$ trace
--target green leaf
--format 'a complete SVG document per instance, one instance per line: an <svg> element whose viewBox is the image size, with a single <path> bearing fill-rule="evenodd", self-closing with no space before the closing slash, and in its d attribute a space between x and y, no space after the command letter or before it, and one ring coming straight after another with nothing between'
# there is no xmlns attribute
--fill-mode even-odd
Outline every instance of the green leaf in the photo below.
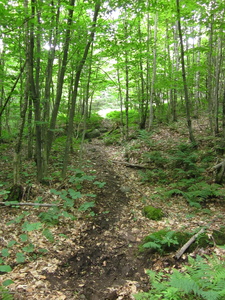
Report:
<svg viewBox="0 0 225 300"><path fill-rule="evenodd" d="M76 191L72 189L69 189L68 191L70 195L72 198L73 199L77 199L82 197L82 194L81 193Z"/></svg>
<svg viewBox="0 0 225 300"><path fill-rule="evenodd" d="M19 252L17 252L16 255L16 262L19 263L24 263L26 259L25 255L23 253Z"/></svg>
<svg viewBox="0 0 225 300"><path fill-rule="evenodd" d="M1 251L2 256L4 257L8 257L10 255L8 249L7 248L3 248Z"/></svg>
<svg viewBox="0 0 225 300"><path fill-rule="evenodd" d="M43 233L43 234L50 242L54 242L54 237L51 231L47 228L45 229L44 229L42 233Z"/></svg>
<svg viewBox="0 0 225 300"><path fill-rule="evenodd" d="M26 221L22 226L23 231L28 231L28 232L41 229L42 228L42 224L41 222L31 223L30 223Z"/></svg>
<svg viewBox="0 0 225 300"><path fill-rule="evenodd" d="M56 190L57 189L50 189L50 192L56 195L61 195L61 192Z"/></svg>
<svg viewBox="0 0 225 300"><path fill-rule="evenodd" d="M101 188L105 186L106 182L103 182L95 181L93 184L97 185L100 189Z"/></svg>
<svg viewBox="0 0 225 300"><path fill-rule="evenodd" d="M161 249L161 245L158 244L154 242L148 242L144 244L143 243L143 248L148 248L157 249Z"/></svg>
<svg viewBox="0 0 225 300"><path fill-rule="evenodd" d="M64 206L67 207L73 207L74 205L74 200L72 199L67 198L63 199L65 200Z"/></svg>
<svg viewBox="0 0 225 300"><path fill-rule="evenodd" d="M18 243L14 240L10 240L12 241L9 241L7 247L11 247L15 245L16 244Z"/></svg>
<svg viewBox="0 0 225 300"><path fill-rule="evenodd" d="M79 211L86 211L90 208L95 207L95 202L93 201L91 202L86 202L81 205L78 210Z"/></svg>
<svg viewBox="0 0 225 300"><path fill-rule="evenodd" d="M44 254L48 252L48 250L44 248L40 248L39 250L38 248L38 252L42 254Z"/></svg>
<svg viewBox="0 0 225 300"><path fill-rule="evenodd" d="M28 239L28 235L26 234L22 234L21 233L20 238L22 242L26 242Z"/></svg>
<svg viewBox="0 0 225 300"><path fill-rule="evenodd" d="M85 195L88 197L95 198L96 196L96 194L89 193Z"/></svg>
<svg viewBox="0 0 225 300"><path fill-rule="evenodd" d="M12 270L12 268L8 265L0 265L0 272L11 272Z"/></svg>
<svg viewBox="0 0 225 300"><path fill-rule="evenodd" d="M6 279L8 280L3 281L2 285L6 287L9 286L9 285L14 283L15 282L10 279Z"/></svg>
<svg viewBox="0 0 225 300"><path fill-rule="evenodd" d="M28 253L32 253L33 252L35 247L34 246L31 242L29 245L22 248L23 251Z"/></svg>

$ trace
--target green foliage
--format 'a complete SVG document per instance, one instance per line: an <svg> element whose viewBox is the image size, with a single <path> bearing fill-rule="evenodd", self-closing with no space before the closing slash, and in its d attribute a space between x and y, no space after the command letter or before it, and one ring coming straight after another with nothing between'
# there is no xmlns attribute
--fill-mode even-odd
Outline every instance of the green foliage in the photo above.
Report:
<svg viewBox="0 0 225 300"><path fill-rule="evenodd" d="M26 255L25 257L24 253L20 252L17 252L16 255L16 262L19 263L24 263L26 260Z"/></svg>
<svg viewBox="0 0 225 300"><path fill-rule="evenodd" d="M164 229L153 233L148 236L144 238L144 242L140 245L139 250L142 252L147 249L151 249L152 250L161 253L159 254L164 254L169 251L174 250L174 245L176 245L175 249L179 248L176 246L179 245L178 241L175 235L176 233L175 231L165 230Z"/></svg>
<svg viewBox="0 0 225 300"><path fill-rule="evenodd" d="M0 196L3 196L3 199L6 200L8 196L8 194L11 192L2 188L4 185L2 184L0 184L0 188L1 188L0 192Z"/></svg>
<svg viewBox="0 0 225 300"><path fill-rule="evenodd" d="M146 169L145 171L139 171L139 176L140 174L141 179L143 182L152 183L166 183L168 180L168 175L166 171L162 169L158 168L156 169L150 170Z"/></svg>
<svg viewBox="0 0 225 300"><path fill-rule="evenodd" d="M29 232L31 231L38 230L42 228L42 224L41 222L37 222L31 223L27 221L25 221L22 226L22 230L25 231Z"/></svg>
<svg viewBox="0 0 225 300"><path fill-rule="evenodd" d="M143 209L143 214L148 218L154 220L161 220L164 214L163 215L162 209L153 207L154 206L145 206Z"/></svg>
<svg viewBox="0 0 225 300"><path fill-rule="evenodd" d="M90 209L91 208L95 207L95 202L93 201L89 202L86 202L81 205L78 210L79 211L86 211Z"/></svg>
<svg viewBox="0 0 225 300"><path fill-rule="evenodd" d="M89 118L88 117L86 121L87 125L87 128L91 129L95 129L100 127L103 120L103 119L100 115L96 113L92 113Z"/></svg>
<svg viewBox="0 0 225 300"><path fill-rule="evenodd" d="M55 238L54 240L54 235L52 233L49 229L50 228L45 228L42 233L50 242L54 242Z"/></svg>
<svg viewBox="0 0 225 300"><path fill-rule="evenodd" d="M100 188L103 188L105 186L106 182L102 182L96 181L94 182L92 183Z"/></svg>
<svg viewBox="0 0 225 300"><path fill-rule="evenodd" d="M200 176L203 170L203 169L198 167L197 165L198 155L194 148L189 144L180 144L176 149L171 151L170 161L171 160L172 161L172 165L171 166L174 170L174 174L175 178L188 178L193 177L195 178Z"/></svg>
<svg viewBox="0 0 225 300"><path fill-rule="evenodd" d="M185 244L195 233L185 232L173 231L165 229L163 229L149 235L145 237L143 242L138 249L142 252L146 250L150 250L153 251L158 252L163 255L177 250ZM208 247L213 245L212 241L210 241L207 235L208 234L202 233L197 238L193 244L187 249L188 252L192 252L198 246L204 248Z"/></svg>
<svg viewBox="0 0 225 300"><path fill-rule="evenodd" d="M115 144L121 144L121 135L120 130L114 130L114 131L109 134L110 133L106 133L103 138L105 145L107 146Z"/></svg>
<svg viewBox="0 0 225 300"><path fill-rule="evenodd" d="M8 265L0 265L0 272L4 272L3 273L7 272L11 272L12 270L12 268Z"/></svg>
<svg viewBox="0 0 225 300"><path fill-rule="evenodd" d="M139 120L139 113L138 111L134 109L130 109L128 112L128 123L131 125L138 124ZM121 112L119 111L112 111L106 115L107 118L120 123L121 119ZM125 120L125 111L122 112L123 116L123 120Z"/></svg>
<svg viewBox="0 0 225 300"><path fill-rule="evenodd" d="M165 192L165 196L168 198L178 195L182 196L187 200L190 205L195 207L200 208L202 203L204 203L206 200L214 198L223 197L220 190L220 186L217 184L209 184L203 181L202 182L198 182L194 184L193 181L191 181L185 180L187 181L182 181L183 185L182 184L183 189L172 189Z"/></svg>
<svg viewBox="0 0 225 300"><path fill-rule="evenodd" d="M153 163L156 167L161 168L166 168L167 163L168 165L168 160L167 158L163 156L162 151L150 151L152 152L147 152L143 154L143 160L146 162L150 163L152 165Z"/></svg>
<svg viewBox="0 0 225 300"><path fill-rule="evenodd" d="M196 259L189 257L189 265L184 267L185 269L182 273L173 268L173 273L171 274L161 272L159 273L152 271L147 271L150 278L151 286L151 290L146 293L140 293L134 296L136 300L146 299L157 300L155 299L174 300L222 300L225 296L225 263L214 256L211 258L207 256L207 260L197 256Z"/></svg>
<svg viewBox="0 0 225 300"><path fill-rule="evenodd" d="M146 144L147 146L152 147L156 146L157 143L152 139L152 132L151 132L144 130L139 130L138 133L138 138Z"/></svg>
<svg viewBox="0 0 225 300"><path fill-rule="evenodd" d="M77 169L72 168L70 169L73 175L70 176L69 181L71 183L75 185L76 189L81 189L82 187L82 183L85 181L92 181L97 177L93 175L88 175L84 173L84 171Z"/></svg>
<svg viewBox="0 0 225 300"><path fill-rule="evenodd" d="M57 225L59 223L59 219L61 215L61 210L57 207L51 207L45 212L41 212L38 216L41 221L41 222L45 223L49 225Z"/></svg>
<svg viewBox="0 0 225 300"><path fill-rule="evenodd" d="M219 245L225 245L225 227L223 226L218 230L214 230L213 233L213 238L216 244Z"/></svg>
<svg viewBox="0 0 225 300"><path fill-rule="evenodd" d="M5 300L13 300L14 298L12 294L10 293L6 287L0 285L0 299Z"/></svg>

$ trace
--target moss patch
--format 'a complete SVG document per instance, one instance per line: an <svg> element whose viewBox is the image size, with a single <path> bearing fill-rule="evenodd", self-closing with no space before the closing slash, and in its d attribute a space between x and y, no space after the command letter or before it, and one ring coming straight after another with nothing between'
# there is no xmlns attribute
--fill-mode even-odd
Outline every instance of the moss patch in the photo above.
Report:
<svg viewBox="0 0 225 300"><path fill-rule="evenodd" d="M152 206L145 206L143 209L143 215L152 220L161 220L164 215L162 211L163 210L159 208L155 208Z"/></svg>

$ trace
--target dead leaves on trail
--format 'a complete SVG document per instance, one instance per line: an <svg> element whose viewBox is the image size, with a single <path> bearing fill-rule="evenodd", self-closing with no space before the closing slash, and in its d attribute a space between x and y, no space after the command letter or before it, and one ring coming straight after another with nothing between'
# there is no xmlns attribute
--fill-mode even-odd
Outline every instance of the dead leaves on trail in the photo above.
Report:
<svg viewBox="0 0 225 300"><path fill-rule="evenodd" d="M0 231L1 257L3 264L11 266L12 272L2 274L0 280L1 284L10 278L13 282L8 288L13 294L15 299L80 299L88 299L85 295L88 291L87 282L95 289L100 275L98 271L116 274L122 264L125 279L118 281L118 285L106 282L101 287L105 287L105 293L113 299L134 299L132 295L141 290L140 284L147 282L143 274L139 274L140 269L132 270L131 262L137 258L138 248L144 237L156 231L167 228L174 230L193 231L208 224L216 215L220 215L224 208L209 204L207 210L197 210L191 207L178 195L171 199L165 200L161 195L158 183L150 184L141 182L139 172L135 169L128 168L124 165L112 163L114 160L118 161L125 160L125 152L131 148L130 163L140 163L141 154L154 146L138 141L132 141L123 146L113 146L107 147L100 141L93 141L92 144L87 145L85 161L88 161L88 166L85 172L95 174L97 183L105 182L103 188L84 180L82 194L97 194L95 198L91 199L86 196L76 199L74 207L69 208L75 219L60 217L58 223L53 226L42 224L38 227L40 220L38 216L41 212L45 212L50 208L40 207L22 207L18 208L8 207L1 207L1 227ZM44 203L63 203L58 193L52 193L52 189L62 191L70 188L74 189L73 183L66 181L62 183L52 181L48 187L37 184L32 184L29 201L36 201L41 198ZM179 262L175 262L172 256L162 257L154 254L150 259L146 256L146 266L141 267L158 270L175 267L180 268ZM181 138L180 131L161 129L152 138L161 148L166 147L170 148L175 139ZM161 208L166 216L160 221L149 220L143 216L142 210L145 205L150 205ZM73 263L80 266L77 290L74 290L73 275L73 271L68 264L71 258L77 258ZM102 253L96 253L96 262L91 256L88 260L85 256L87 254L85 246L89 247L88 251L92 254L91 249L100 249ZM95 206L86 211L78 210L81 205L91 201L95 202ZM38 225L36 229L31 231L23 231L25 222ZM218 221L211 226L208 235L214 229L218 229L223 223L223 219L218 217ZM223 256L225 250L216 247L212 250L219 256ZM211 250L207 249L197 249L198 253L209 254ZM49 275L55 280L56 286L50 280ZM71 164L77 165L76 157ZM186 261L187 257L185 253L182 258ZM107 281L107 275L102 281ZM2 168L6 167L1 162ZM87 270L92 270L88 274Z"/></svg>

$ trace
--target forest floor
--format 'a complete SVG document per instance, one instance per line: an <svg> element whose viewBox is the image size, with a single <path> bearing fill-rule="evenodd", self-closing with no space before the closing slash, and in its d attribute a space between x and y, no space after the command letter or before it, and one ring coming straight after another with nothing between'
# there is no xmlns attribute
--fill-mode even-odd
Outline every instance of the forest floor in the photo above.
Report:
<svg viewBox="0 0 225 300"><path fill-rule="evenodd" d="M46 238L43 234L43 228L27 232L28 238L24 238L23 222L38 223L40 212L45 212L49 208L39 207L22 207L16 208L1 206L1 243L2 257L13 269L10 273L6 273L1 276L1 282L9 279L14 282L8 287L16 299L68 299L99 300L134 299L133 295L138 292L149 290L150 286L146 269L161 270L174 267L181 268L183 262L188 259L185 253L179 261L175 259L173 254L162 256L158 254L144 254L139 252L138 248L144 237L157 230L168 228L172 230L193 230L201 228L217 218L210 228L211 231L220 227L222 222L221 214L225 212L224 203L210 203L206 206L211 212L204 210L196 210L178 197L168 201L159 198L157 202L153 196L157 193L157 185L152 185L142 182L137 168L126 166L124 154L125 149L123 145L117 146L105 146L102 140L95 139L87 143L83 152L83 171L88 174L94 174L97 184L93 185L89 180L82 182L82 195L94 193L96 197L91 199L86 196L76 200L75 207L70 210L76 216L75 220L61 219L59 223L49 228L53 237ZM67 190L75 187L71 181L67 180L62 183L52 181L49 187L33 183L29 198L37 201L41 196L44 203L51 203L57 199L57 193L53 194L51 190ZM159 221L150 220L143 216L142 210L144 205L152 205L163 210L165 217ZM155 137L165 146L166 141L179 139L179 134L162 129ZM192 255L215 253L219 256L224 254L224 250L215 246L205 249L196 249ZM77 167L79 157L75 155L72 160L68 180ZM28 259L21 263L15 263L15 258L25 251ZM88 209L79 210L80 205L94 201L94 205ZM137 150L130 162L135 164L140 154ZM2 169L8 170L9 159L1 163ZM29 250L25 246L35 245L35 249ZM40 254L39 249L47 249L46 253ZM29 173L28 166L25 172ZM13 247L9 246L10 241Z"/></svg>

